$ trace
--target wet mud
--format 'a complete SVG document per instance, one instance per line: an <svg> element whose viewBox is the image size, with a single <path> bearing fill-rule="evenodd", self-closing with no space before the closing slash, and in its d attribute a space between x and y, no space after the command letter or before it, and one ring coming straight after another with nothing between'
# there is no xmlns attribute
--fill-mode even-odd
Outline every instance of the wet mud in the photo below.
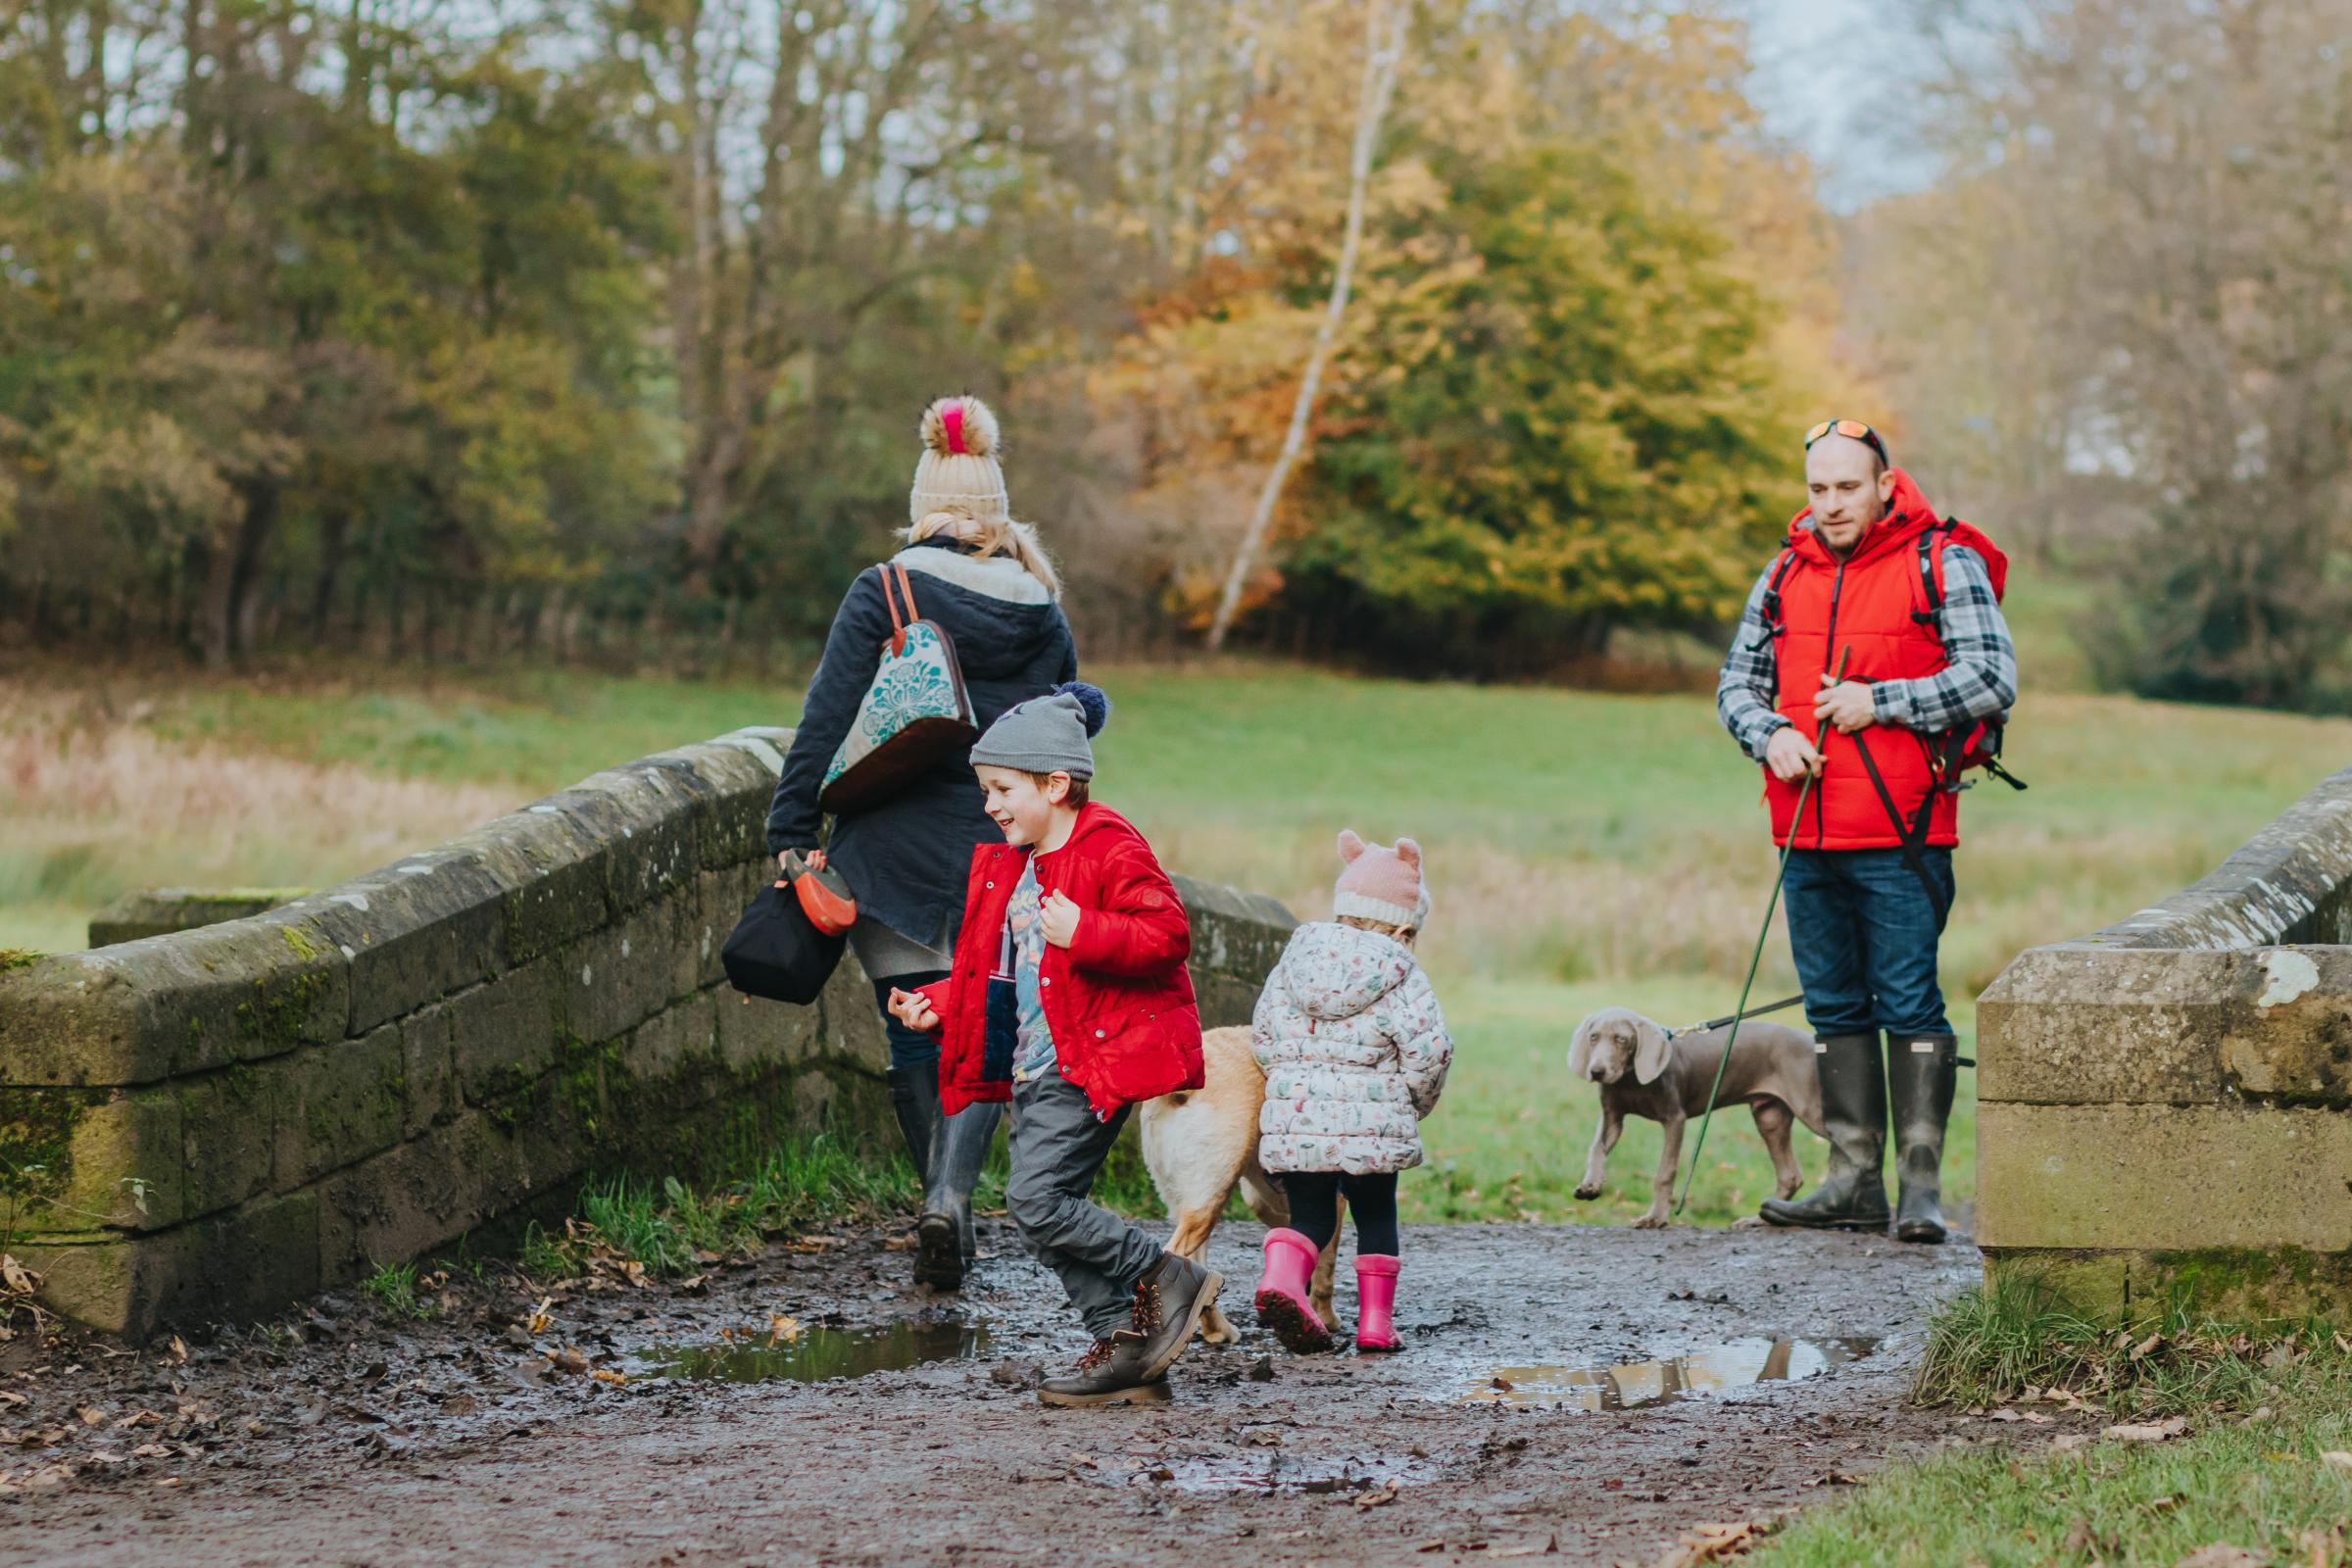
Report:
<svg viewBox="0 0 2352 1568"><path fill-rule="evenodd" d="M1904 1403L1929 1302L1976 1276L1976 1251L1833 1234L1451 1225L1408 1229L1398 1304L1401 1355L1292 1357L1246 1309L1260 1230L1231 1223L1211 1247L1242 1344L1195 1348L1173 1369L1168 1403L1080 1410L1040 1407L1033 1385L1086 1346L1058 1292L1000 1221L983 1224L984 1257L960 1298L906 1284L910 1257L887 1231L818 1238L713 1270L693 1290L607 1279L549 1292L500 1272L426 1281L430 1321L400 1320L358 1294L330 1295L278 1324L122 1351L88 1340L0 1346L0 1523L18 1560L44 1563L567 1564L1428 1562L1538 1554L1568 1562L1647 1564L1698 1524L1764 1519L1838 1494L1893 1457L1957 1443L2019 1441L2017 1429ZM1354 1307L1343 1266L1342 1322Z"/></svg>

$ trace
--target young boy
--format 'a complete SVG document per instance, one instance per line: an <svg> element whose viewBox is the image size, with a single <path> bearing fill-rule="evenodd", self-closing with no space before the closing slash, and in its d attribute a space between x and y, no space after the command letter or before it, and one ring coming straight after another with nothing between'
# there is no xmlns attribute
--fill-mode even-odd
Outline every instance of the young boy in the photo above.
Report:
<svg viewBox="0 0 2352 1568"><path fill-rule="evenodd" d="M1114 811L1088 799L1095 766L1090 742L1108 714L1108 701L1097 688L1074 682L1007 710L973 747L970 759L1006 844L976 849L950 978L890 999L892 1013L916 1031L941 1031L941 1105L947 1115L979 1101L1012 1101L1006 1206L1031 1252L1057 1274L1097 1342L1070 1376L1044 1382L1040 1399L1054 1406L1165 1399L1164 1370L1189 1345L1223 1277L1161 1249L1157 1242L1088 1200L1091 1188L1133 1103L1203 1084L1200 1023L1188 971L1189 916L1144 837Z"/></svg>

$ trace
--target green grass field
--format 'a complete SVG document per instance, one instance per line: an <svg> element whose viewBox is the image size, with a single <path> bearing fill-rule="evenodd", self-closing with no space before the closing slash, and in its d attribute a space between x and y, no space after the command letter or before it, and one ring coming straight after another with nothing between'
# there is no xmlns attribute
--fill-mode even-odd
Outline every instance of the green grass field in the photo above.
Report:
<svg viewBox="0 0 2352 1568"><path fill-rule="evenodd" d="M1376 682L1287 666L1232 662L1178 668L1096 668L1118 708L1101 746L1101 795L1134 816L1177 868L1282 896L1303 917L1325 911L1338 828L1423 841L1437 905L1425 951L1460 1045L1450 1090L1428 1129L1431 1165L1403 1185L1408 1216L1622 1220L1645 1205L1656 1129L1636 1122L1611 1159L1611 1190L1591 1205L1570 1199L1597 1111L1594 1092L1565 1080L1561 1051L1576 1020L1596 1005L1629 1004L1676 1025L1730 1009L1772 873L1755 774L1718 731L1706 698ZM750 723L790 723L798 682L705 682L523 668L363 685L357 675L215 681L64 673L0 687L0 788L12 831L0 846L0 947L75 947L89 910L122 889L166 883L317 885L362 871L615 761ZM2095 928L2193 880L2352 751L2352 723L2067 695L2030 698L2012 732L2010 762L2033 789L1980 788L1966 802L1960 900L1943 957L1955 1023L1970 1032L1975 995L2020 948ZM1770 1175L1758 1139L1742 1112L1717 1121L1690 1214L1717 1223L1752 1210ZM1965 1074L1948 1168L1955 1198L1972 1190L1973 1095ZM1759 994L1794 991L1783 942L1774 936ZM1821 1149L1806 1138L1799 1152L1816 1172Z"/></svg>

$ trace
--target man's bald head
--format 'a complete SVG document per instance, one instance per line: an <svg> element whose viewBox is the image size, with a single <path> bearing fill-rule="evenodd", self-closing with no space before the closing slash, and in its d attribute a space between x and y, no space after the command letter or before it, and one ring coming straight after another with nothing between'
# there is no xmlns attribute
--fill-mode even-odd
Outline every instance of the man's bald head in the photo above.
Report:
<svg viewBox="0 0 2352 1568"><path fill-rule="evenodd" d="M1805 455L1806 481L1815 532L1836 555L1845 556L1885 514L1893 490L1893 473L1872 444L1833 432L1815 441Z"/></svg>

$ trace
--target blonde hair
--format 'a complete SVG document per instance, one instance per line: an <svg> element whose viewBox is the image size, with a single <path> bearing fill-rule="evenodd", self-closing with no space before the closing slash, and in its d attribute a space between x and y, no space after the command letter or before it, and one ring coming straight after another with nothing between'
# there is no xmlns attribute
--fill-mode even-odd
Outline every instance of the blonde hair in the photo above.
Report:
<svg viewBox="0 0 2352 1568"><path fill-rule="evenodd" d="M1413 946L1418 933L1416 927L1375 920L1368 917L1349 915L1342 915L1335 917L1340 924L1389 937L1409 948Z"/></svg>
<svg viewBox="0 0 2352 1568"><path fill-rule="evenodd" d="M1056 600L1062 595L1062 585L1056 568L1033 527L1006 516L983 517L956 509L928 513L903 531L902 537L910 544L945 533L977 547L976 554L982 559L997 555L1009 556L1046 587Z"/></svg>

